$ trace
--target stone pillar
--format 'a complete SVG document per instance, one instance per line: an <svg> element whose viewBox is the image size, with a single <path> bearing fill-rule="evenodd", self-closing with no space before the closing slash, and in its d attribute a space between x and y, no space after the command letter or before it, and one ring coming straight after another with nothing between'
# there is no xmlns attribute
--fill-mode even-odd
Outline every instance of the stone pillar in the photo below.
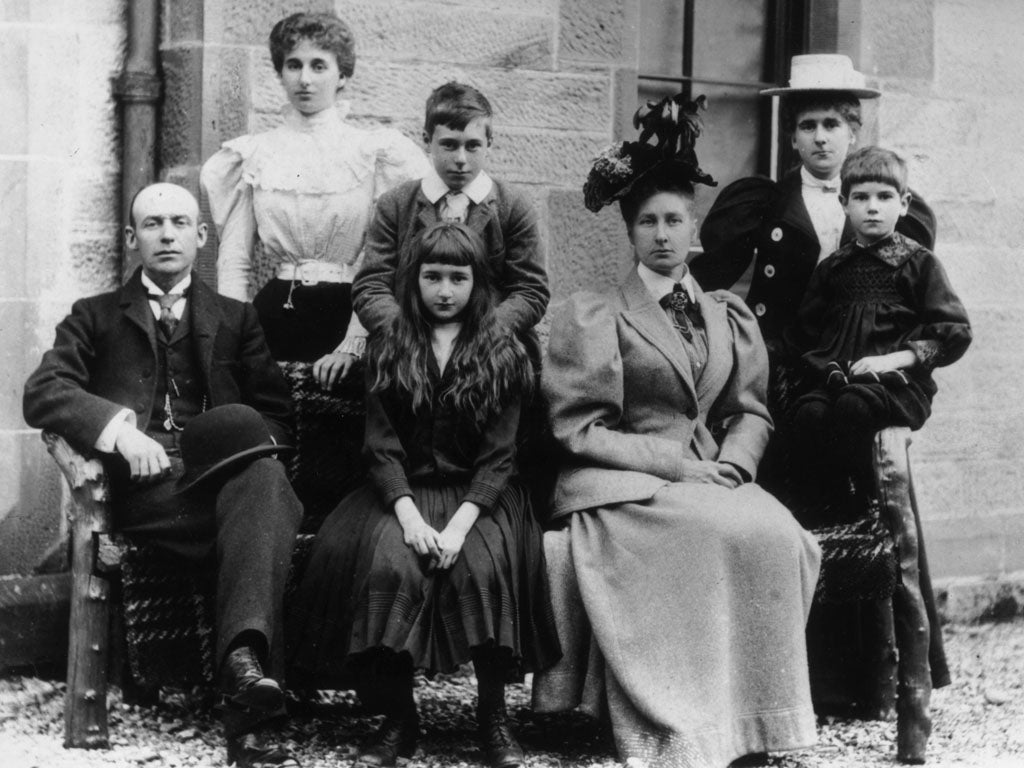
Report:
<svg viewBox="0 0 1024 768"><path fill-rule="evenodd" d="M66 1L49 3L7 2L0 11L0 58L5 74L0 92L4 115L0 123L0 178L4 178L0 239L3 243L4 278L0 292L0 442L0 574L30 573L40 567L58 569L66 560L61 482L36 430L27 429L20 412L23 383L52 342L54 325L68 312L74 299L117 286L121 243L119 231L119 128L109 78L121 68L124 42L123 18L127 0L98 0L88 3Z"/></svg>

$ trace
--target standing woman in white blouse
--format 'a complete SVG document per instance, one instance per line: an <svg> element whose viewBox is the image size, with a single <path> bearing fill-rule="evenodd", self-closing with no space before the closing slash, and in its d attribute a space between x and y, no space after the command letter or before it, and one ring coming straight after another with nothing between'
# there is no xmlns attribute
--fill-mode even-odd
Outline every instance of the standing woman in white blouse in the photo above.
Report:
<svg viewBox="0 0 1024 768"><path fill-rule="evenodd" d="M420 148L393 128L358 128L343 120L349 103L338 98L355 70L355 42L350 28L332 13L295 13L276 23L268 41L273 64L289 101L282 125L267 132L239 137L228 142L204 164L201 175L219 237L218 286L220 293L245 301L252 297L274 359L312 362L314 376L327 390L346 376L363 352L366 333L351 310L351 283L361 264L364 235L377 197L391 187L424 174L428 163ZM254 255L258 241L266 257L277 266L276 277L261 286L255 285Z"/></svg>

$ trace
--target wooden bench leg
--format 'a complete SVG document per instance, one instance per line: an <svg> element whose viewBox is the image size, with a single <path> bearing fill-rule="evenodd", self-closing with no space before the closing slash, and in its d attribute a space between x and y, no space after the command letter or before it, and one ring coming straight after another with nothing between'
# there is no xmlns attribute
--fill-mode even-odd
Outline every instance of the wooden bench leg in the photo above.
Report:
<svg viewBox="0 0 1024 768"><path fill-rule="evenodd" d="M897 719L897 758L901 763L924 764L931 723L929 710L932 685L929 664L930 626L920 584L918 527L911 493L908 451L910 440L909 429L887 429L876 435L874 461L883 515L893 529L899 561L899 578L893 597L894 622L898 654Z"/></svg>
<svg viewBox="0 0 1024 768"><path fill-rule="evenodd" d="M71 490L70 522L72 582L71 586L67 686L65 705L65 747L96 748L108 746L107 699L107 682L109 649L110 583L97 569L97 536L110 530L110 518L106 480L100 463L94 459L87 460L75 451L61 438L46 433L44 440L61 469Z"/></svg>

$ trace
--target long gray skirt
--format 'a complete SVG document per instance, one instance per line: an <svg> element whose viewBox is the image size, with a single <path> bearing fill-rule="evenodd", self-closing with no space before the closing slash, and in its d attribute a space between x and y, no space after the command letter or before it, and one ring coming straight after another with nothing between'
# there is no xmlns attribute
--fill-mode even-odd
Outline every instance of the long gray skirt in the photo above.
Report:
<svg viewBox="0 0 1024 768"><path fill-rule="evenodd" d="M753 483L731 490L708 484L671 483L647 500L574 513L567 529L544 534L555 610L564 654L562 661L534 679L534 708L541 712L581 707L596 716L607 706L621 760L636 756L653 766L717 767L747 753L803 748L816 742L815 721L810 696L804 630L818 572L820 552L814 538L797 524L787 509Z"/></svg>

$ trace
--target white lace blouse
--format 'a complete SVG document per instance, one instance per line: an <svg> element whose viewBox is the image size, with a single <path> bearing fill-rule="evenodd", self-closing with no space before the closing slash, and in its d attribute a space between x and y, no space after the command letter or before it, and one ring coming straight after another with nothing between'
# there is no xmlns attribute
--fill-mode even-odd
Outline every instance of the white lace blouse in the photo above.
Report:
<svg viewBox="0 0 1024 768"><path fill-rule="evenodd" d="M219 237L218 288L221 294L248 301L259 286L252 286L254 246L258 239L268 260L278 263L318 260L342 266L343 282L351 282L359 268L364 237L377 197L403 181L423 177L430 164L419 147L393 128L364 129L343 120L349 104L341 101L339 107L308 116L286 106L284 125L259 134L242 136L227 142L203 165L200 180L206 192Z"/></svg>

